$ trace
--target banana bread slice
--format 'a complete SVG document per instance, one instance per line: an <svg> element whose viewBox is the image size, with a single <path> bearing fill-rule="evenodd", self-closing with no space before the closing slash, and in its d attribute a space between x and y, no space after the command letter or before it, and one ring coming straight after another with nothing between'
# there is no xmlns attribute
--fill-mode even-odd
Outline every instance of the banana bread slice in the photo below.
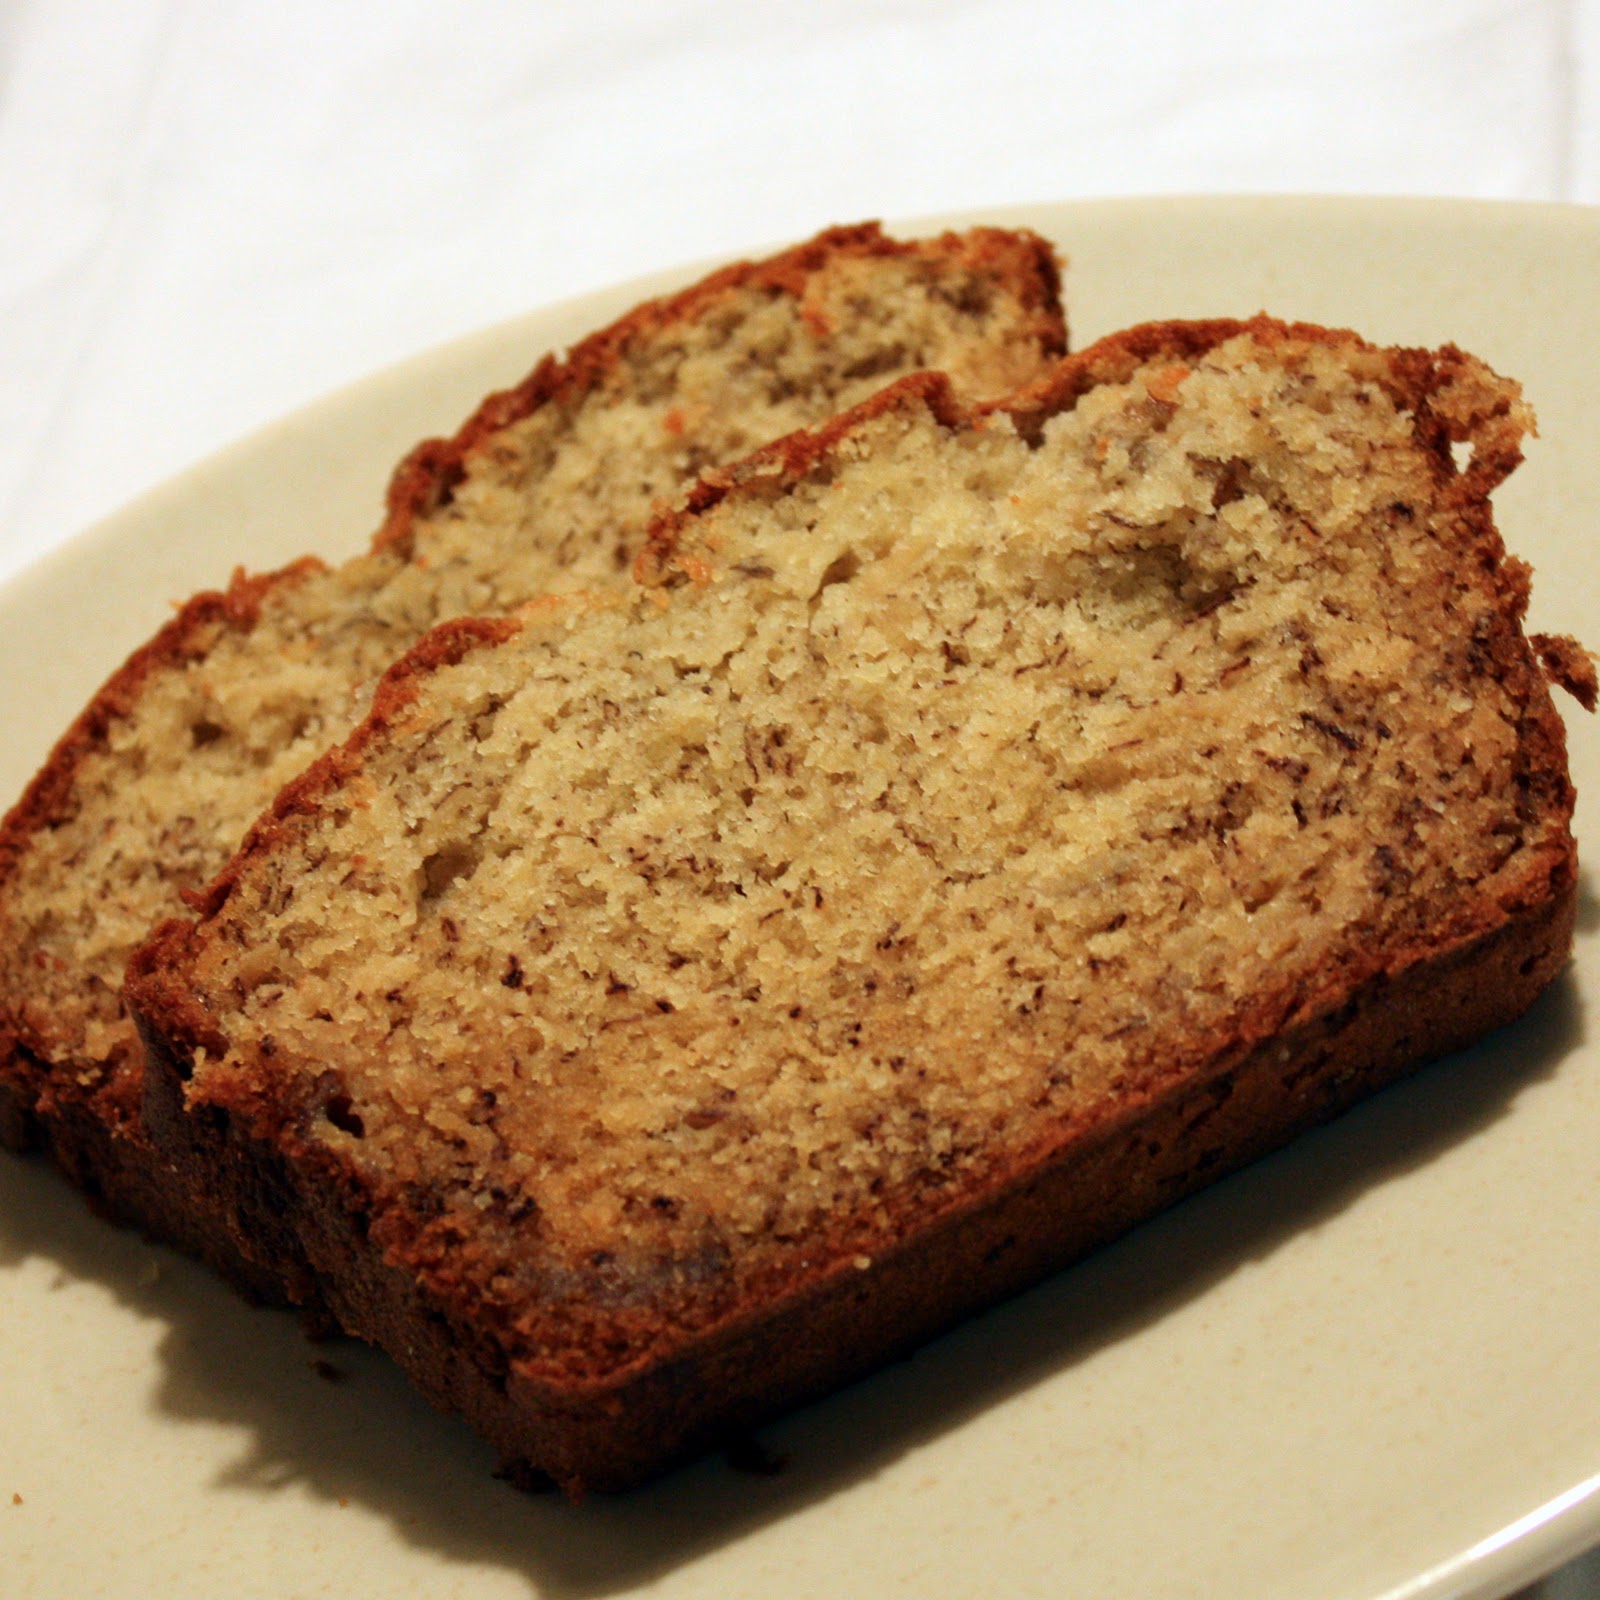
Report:
<svg viewBox="0 0 1600 1600"><path fill-rule="evenodd" d="M218 871L280 786L353 726L382 670L442 618L509 607L543 592L623 585L652 510L705 468L835 412L909 371L938 367L973 396L998 396L1040 373L1065 347L1056 261L1040 238L988 229L900 243L867 225L833 230L768 261L729 267L677 296L645 305L484 403L453 439L424 443L393 477L386 520L370 553L331 570L312 560L199 597L109 680L0 829L0 1133L13 1145L34 1137L108 1210L219 1260L225 1252L203 1212L169 1191L150 1162L138 1123L142 1060L119 994L128 952Z"/></svg>
<svg viewBox="0 0 1600 1600"><path fill-rule="evenodd" d="M1529 572L1504 550L1488 505L1531 420L1516 387L1458 350L1375 349L1353 335L1260 321L1149 326L1101 342L1019 399L965 410L940 378L912 377L849 415L712 476L653 531L636 594L559 598L436 631L387 677L368 721L282 794L189 920L168 924L130 967L130 999L153 1052L146 1110L157 1145L271 1254L274 1218L286 1219L346 1327L384 1346L435 1401L463 1411L517 1470L579 1489L618 1486L918 1341L1398 1075L1515 1017L1563 965L1570 944L1576 871L1563 730L1522 623ZM1589 700L1595 680L1576 646L1543 644Z"/></svg>

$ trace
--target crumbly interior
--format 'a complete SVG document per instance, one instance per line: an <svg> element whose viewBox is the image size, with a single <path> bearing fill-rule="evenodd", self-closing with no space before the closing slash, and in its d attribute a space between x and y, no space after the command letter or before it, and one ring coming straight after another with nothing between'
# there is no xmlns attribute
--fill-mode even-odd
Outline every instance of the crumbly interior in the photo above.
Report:
<svg viewBox="0 0 1600 1600"><path fill-rule="evenodd" d="M557 1360L555 1328L693 1323L759 1279L843 1246L869 1254L903 1219L1166 1065L1183 1043L1225 1036L1254 995L1312 990L1368 950L1402 945L1493 879L1529 840L1516 780L1521 708L1473 646L1505 617L1440 501L1453 470L1385 390L1379 353L1238 337L1189 367L1157 364L1095 389L1027 440L1003 417L951 431L918 404L878 417L792 487L752 482L697 520L665 589L529 610L520 634L429 675L398 727L366 748L352 777L255 860L204 932L197 990L233 1046L196 1070L198 1096L242 1105L260 1094L311 1108L306 1137L355 1165L392 1208L378 1223L449 1242L448 1268L518 1325L532 1360Z"/></svg>
<svg viewBox="0 0 1600 1600"><path fill-rule="evenodd" d="M126 958L160 918L184 912L178 893L210 881L277 790L354 724L379 673L433 624L451 616L504 609L546 592L628 585L628 570L652 510L707 464L724 461L863 398L896 376L925 366L946 370L972 395L1000 395L1040 370L1040 310L1019 294L1019 262L937 243L900 256L839 254L790 293L770 287L730 289L696 315L637 335L597 388L500 430L479 449L449 503L422 518L408 540L270 592L253 629L217 625L209 646L189 667L158 673L108 743L75 773L73 816L30 839L28 858L0 902L0 1004L53 1046L57 1094L87 1091L138 1069L137 1043L119 1000ZM136 1109L137 1082L113 1086L104 1111L125 1116Z"/></svg>

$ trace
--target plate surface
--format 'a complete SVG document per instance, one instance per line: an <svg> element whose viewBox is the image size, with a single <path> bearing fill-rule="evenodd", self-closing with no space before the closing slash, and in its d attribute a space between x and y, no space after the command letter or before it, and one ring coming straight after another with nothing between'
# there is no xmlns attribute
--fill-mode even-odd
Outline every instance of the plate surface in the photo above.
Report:
<svg viewBox="0 0 1600 1600"><path fill-rule="evenodd" d="M99 1223L40 1163L0 1160L0 1543L8 1593L22 1595L441 1596L1033 1596L1430 1597L1504 1594L1600 1538L1600 1050L1587 1037L1588 998L1600 992L1600 899L1585 875L1576 964L1523 1022L1178 1208L1072 1271L761 1436L783 1469L765 1476L706 1460L630 1497L578 1506L522 1496L489 1478L489 1456L459 1425L431 1413L381 1357L347 1344L308 1345L289 1316L248 1310L198 1268ZM1525 382L1542 434L1497 503L1507 543L1536 568L1532 626L1600 639L1600 560L1592 540L1600 495L1600 398L1591 371L1600 336L1600 211L1451 203L1232 199L1062 205L955 219L1027 223L1064 249L1074 345L1140 319L1256 312L1351 326L1379 342L1460 344ZM0 592L0 680L10 687L0 743L0 803L9 803L87 693L191 589L304 553L352 553L374 528L389 466L415 438L452 428L480 394L686 271L554 307L387 371L213 458L79 539ZM1600 735L1571 716L1581 842L1600 840Z"/></svg>

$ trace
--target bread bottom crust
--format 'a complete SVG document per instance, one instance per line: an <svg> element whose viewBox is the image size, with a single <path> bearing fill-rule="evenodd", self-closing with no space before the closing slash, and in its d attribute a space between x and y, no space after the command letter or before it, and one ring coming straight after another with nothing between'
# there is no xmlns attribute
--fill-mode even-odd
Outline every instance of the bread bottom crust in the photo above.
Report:
<svg viewBox="0 0 1600 1600"><path fill-rule="evenodd" d="M31 1109L31 1100L19 1089L0 1081L0 1147L17 1154L22 1154L40 1148L40 1133Z"/></svg>
<svg viewBox="0 0 1600 1600"><path fill-rule="evenodd" d="M40 1151L81 1194L91 1210L102 1219L135 1230L155 1242L173 1247L207 1264L251 1304L265 1306L297 1305L311 1333L328 1334L338 1326L321 1304L314 1282L295 1283L300 1292L290 1299L287 1274L239 1248L231 1231L205 1207L196 1205L189 1191L157 1160L147 1144L110 1125L88 1105L73 1103L55 1107L48 1118L35 1113L20 1092L0 1085L0 1146L20 1155Z"/></svg>
<svg viewBox="0 0 1600 1600"><path fill-rule="evenodd" d="M146 1121L173 1183L205 1195L229 1217L237 1246L295 1299L323 1300L346 1330L385 1349L436 1405L461 1414L500 1452L507 1475L527 1486L553 1480L571 1494L628 1488L673 1463L869 1371L1112 1239L1195 1190L1294 1138L1429 1060L1464 1046L1520 1016L1559 972L1570 950L1576 907L1576 875L1566 873L1548 899L1478 938L1360 986L1338 1005L1246 1052L1219 1058L1133 1103L1109 1104L1095 1124L1050 1152L1020 1162L878 1254L867 1269L843 1258L781 1296L747 1306L667 1355L591 1381L559 1383L531 1378L447 1297L428 1290L370 1240L365 1212L298 1170L280 1151L243 1134L214 1108L191 1115L184 1103L185 1065L165 1039L147 1033Z"/></svg>

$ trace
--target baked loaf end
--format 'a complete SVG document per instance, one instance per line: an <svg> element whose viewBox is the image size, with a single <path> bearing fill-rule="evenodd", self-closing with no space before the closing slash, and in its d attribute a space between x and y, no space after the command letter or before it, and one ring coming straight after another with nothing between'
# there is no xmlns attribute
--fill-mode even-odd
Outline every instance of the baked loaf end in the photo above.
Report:
<svg viewBox="0 0 1600 1600"><path fill-rule="evenodd" d="M262 1192L289 1218L346 1326L384 1344L434 1399L462 1410L514 1462L576 1488L624 1485L682 1451L882 1359L1400 1073L1516 1015L1563 964L1576 874L1562 728L1521 628L1528 571L1504 552L1487 504L1530 420L1516 388L1459 351L1378 350L1349 335L1262 321L1143 328L1094 346L1018 402L969 412L936 379L918 379L705 485L654 533L638 596L548 601L511 620L442 628L390 675L369 721L281 796L189 923L170 923L133 963L130 993L156 1054L149 1109L157 1139L196 1180L221 1186L245 1226Z"/></svg>
<svg viewBox="0 0 1600 1600"><path fill-rule="evenodd" d="M352 726L381 670L442 617L508 607L548 590L623 586L649 516L701 468L825 417L907 371L938 366L974 395L997 395L1036 375L1065 348L1056 267L1050 248L1036 236L986 229L903 243L870 225L832 230L769 261L726 268L679 295L645 305L484 403L453 439L423 444L394 476L385 524L371 553L330 571L311 561L198 598L103 688L0 829L0 1136L14 1144L41 1138L66 1170L114 1211L211 1255L214 1243L200 1209L163 1190L137 1125L143 1063L119 991L126 956L161 918L182 911L181 894L210 880L281 785Z"/></svg>

